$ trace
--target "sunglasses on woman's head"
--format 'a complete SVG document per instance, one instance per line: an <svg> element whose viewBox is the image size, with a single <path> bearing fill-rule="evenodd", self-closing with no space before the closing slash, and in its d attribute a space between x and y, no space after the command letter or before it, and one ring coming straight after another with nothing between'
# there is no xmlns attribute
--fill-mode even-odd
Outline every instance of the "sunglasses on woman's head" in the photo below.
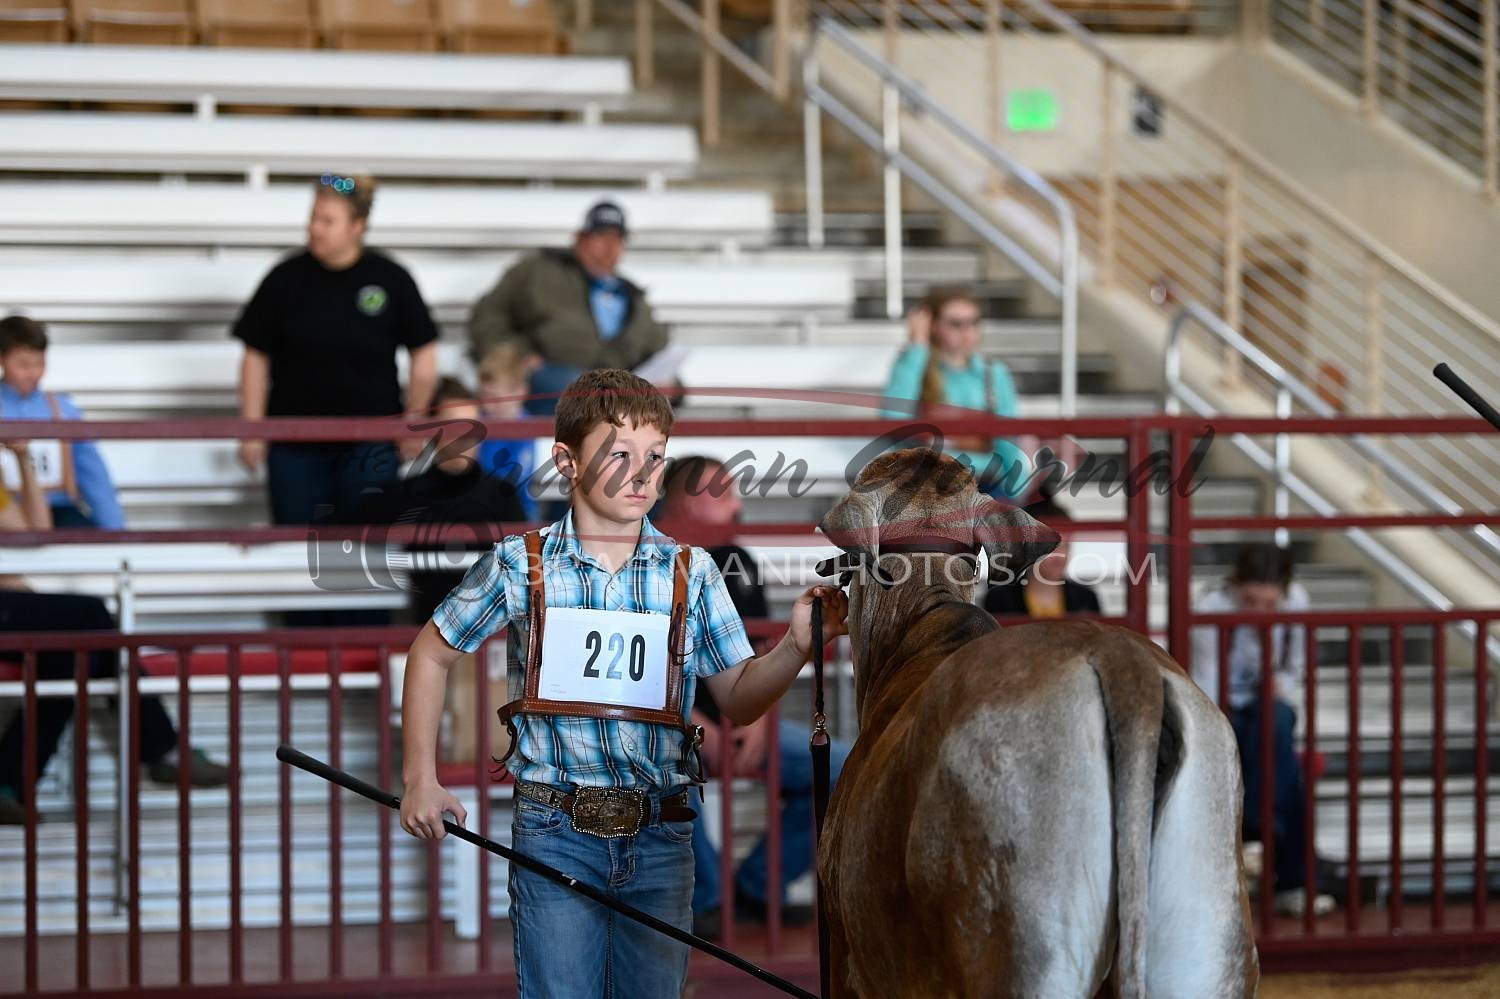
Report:
<svg viewBox="0 0 1500 999"><path fill-rule="evenodd" d="M355 192L356 182L353 177L325 173L320 178L320 184L342 195L351 195Z"/></svg>

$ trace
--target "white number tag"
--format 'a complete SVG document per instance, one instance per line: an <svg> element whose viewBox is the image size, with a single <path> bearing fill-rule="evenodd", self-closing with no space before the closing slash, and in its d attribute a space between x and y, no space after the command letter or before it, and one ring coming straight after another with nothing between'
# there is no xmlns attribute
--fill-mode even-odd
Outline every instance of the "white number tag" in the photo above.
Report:
<svg viewBox="0 0 1500 999"><path fill-rule="evenodd" d="M666 707L669 617L663 614L597 610L582 608L547 608L537 694L542 698L659 710Z"/></svg>
<svg viewBox="0 0 1500 999"><path fill-rule="evenodd" d="M27 451L31 464L40 488L45 492L61 489L65 485L62 441L54 440L29 440ZM21 488L21 479L19 465L13 451L0 447L0 477L8 491L18 495Z"/></svg>

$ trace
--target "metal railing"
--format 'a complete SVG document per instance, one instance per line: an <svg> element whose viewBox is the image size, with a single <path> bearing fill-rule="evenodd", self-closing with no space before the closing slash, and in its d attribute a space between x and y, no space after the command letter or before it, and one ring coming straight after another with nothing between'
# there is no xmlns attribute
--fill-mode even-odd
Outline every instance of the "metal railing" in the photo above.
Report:
<svg viewBox="0 0 1500 999"><path fill-rule="evenodd" d="M1163 370L1168 412L1177 413L1185 403L1196 415L1216 416L1216 407L1187 385L1182 375L1183 338L1190 323L1208 333L1220 343L1234 349L1274 386L1276 417L1289 420L1299 406L1303 412L1330 419L1337 415L1330 405L1252 343L1202 306L1191 302L1176 313L1169 326ZM1324 443L1356 468L1369 467L1402 490L1404 509L1462 518L1464 507L1392 454L1377 439L1358 433ZM1292 470L1292 434L1275 433L1270 452L1247 435L1237 434L1230 441L1273 480L1273 515L1282 518L1290 516L1292 495L1320 516L1336 516L1340 510L1316 486ZM1413 565L1364 528L1352 528L1345 535L1351 543L1418 600L1443 612L1455 605L1432 580L1417 573ZM1453 546L1493 575L1500 575L1500 535L1486 522L1454 525L1459 544ZM1500 669L1500 639L1488 638L1488 659ZM1462 621L1458 626L1468 640L1479 640L1474 622ZM1277 544L1286 545L1289 535L1283 527L1276 534Z"/></svg>
<svg viewBox="0 0 1500 999"><path fill-rule="evenodd" d="M1239 25L1240 0L1082 0L1063 0L1057 6L1089 31L1106 34L1175 35L1216 35L1231 32ZM929 24L946 28L978 26L967 18L962 5L904 0L902 6L909 7L901 16L915 24ZM840 17L860 18L860 4L851 0L822 0L823 9L836 11ZM1026 18L1038 30L1055 30L1045 19L1029 17L1023 9L1007 16Z"/></svg>
<svg viewBox="0 0 1500 999"><path fill-rule="evenodd" d="M6 836L21 863L23 936L0 941L7 971L1 991L68 994L121 987L197 995L238 983L265 983L290 996L356 992L378 978L385 987L505 987L512 982L487 892L495 877L482 854L445 885L441 850L391 835L392 816L350 810L341 796L277 769L246 738L252 709L288 742L299 718L320 734L305 749L394 785L391 659L411 637L410 628L385 631L158 634L4 634L0 647L21 654L21 680L0 682L0 696L21 697L34 720L40 697L76 698L84 718L91 700L119 694L127 717L127 760L138 757L140 697L159 693L177 707L179 753L202 744L193 733L220 732L231 770L229 791L208 803L182 779L143 808L140 776L132 765L119 784L90 791L85 727L74 729L74 785L65 792L78 835L43 838L34 821ZM1478 434L1488 426L1475 419L1203 418L1165 415L1138 418L1010 421L977 415L942 422L943 432L1061 435L1123 441L1130 469L1169 469L1175 486L1164 493L1129 474L1119 519L1072 524L1071 532L1123 537L1128 567L1123 625L1148 631L1154 549L1165 549L1168 643L1187 665L1191 627L1241 622L1191 612L1194 531L1343 531L1390 526L1464 528L1497 513L1195 518L1191 506L1194 442L1204 434ZM1435 847L1406 846L1407 870L1437 869L1434 908L1444 906L1443 886L1465 891L1460 863L1443 879L1445 837L1474 835L1480 860L1470 867L1474 918L1459 924L1378 926L1356 904L1341 935L1262 922L1261 952L1269 962L1296 960L1299 955L1380 948L1412 958L1438 949L1500 944L1481 890L1488 851L1483 822L1491 801L1481 670L1474 705L1436 716L1440 767L1476 732L1475 816L1437 813ZM27 431L65 438L203 439L230 436L282 439L388 438L393 430L385 420L200 420L167 424L62 422L0 428L0 439ZM88 826L106 792L127 804L122 849L121 916L101 916L90 903L101 900ZM1490 626L1496 609L1318 612L1295 620L1324 628L1443 630L1462 620ZM683 421L676 435L768 433L868 438L910 425L890 420L830 419L806 421ZM488 787L492 728L487 669L474 670L475 759L444 775L444 781ZM1355 821L1375 782L1358 762L1365 741L1357 696L1344 704L1354 761L1346 777L1324 786L1350 801ZM782 935L773 911L765 963L784 972L807 972L812 938ZM94 680L84 652L126 650L124 673ZM483 833L503 835L488 793L474 792L473 824ZM227 906L205 912L194 904L220 875L227 867ZM68 531L51 538L6 534L4 544L89 543L89 532ZM288 527L219 532L234 543L282 540ZM37 803L33 721L26 725L26 801ZM39 656L61 651L70 657L63 677L41 680ZM173 531L111 533L110 540L147 544L177 539ZM793 525L754 524L725 530L785 538ZM1435 668L1466 680L1436 636ZM471 931L449 933L444 899L449 898ZM1151 536L1152 511L1166 505L1167 536ZM776 637L784 623L750 622L752 636ZM313 673L297 672L299 650L323 657ZM1351 878L1367 856L1354 829ZM1397 887L1402 875L1381 857L1374 866ZM223 657L216 667L193 674L204 652ZM528 429L518 421L488 426L497 435ZM824 544L803 524L794 544ZM1350 659L1350 690L1358 692L1357 659ZM142 878L148 859L165 879ZM1293 618L1254 618L1267 626Z"/></svg>
<svg viewBox="0 0 1500 999"><path fill-rule="evenodd" d="M883 181L885 224L887 311L892 319L903 313L901 255L901 183L903 178L921 188L989 244L1013 262L1059 303L1061 317L1060 356L1061 416L1076 414L1077 388L1077 305L1079 257L1078 229L1072 205L1054 186L1004 152L924 93L921 87L836 23L822 18L804 49L803 78L808 229L810 245L821 245L823 192L820 111L840 124L885 161ZM975 203L982 202L983 192L967 189L903 151L902 124L910 116L938 128L982 160L994 174L985 178L986 184L1000 178L1019 197L1026 197L1051 215L1060 250L1055 265L1048 265L991 221ZM825 39L873 77L880 94L879 128L870 124L851 101L842 96L859 85L849 79L825 84L820 78L818 47Z"/></svg>
<svg viewBox="0 0 1500 999"><path fill-rule="evenodd" d="M719 30L719 0L704 0L699 14L680 0L635 0L635 49L637 80L643 87L654 81L654 7L659 6L698 36L700 42L701 140L710 147L719 141L722 93L719 64L723 59L775 99L786 102L791 94L790 66L794 16L801 32L805 186L808 244L816 249L824 244L822 113L841 125L883 160L884 278L887 317L897 319L905 312L901 187L903 180L917 185L1057 300L1060 319L1060 410L1065 417L1076 414L1077 345L1078 229L1071 204L1056 189L925 96L920 87L836 24L825 21L810 26L802 7L794 14L790 0L777 0L772 6L770 71L748 56ZM976 205L980 193L963 189L911 156L901 143L902 121L913 114L927 118L988 164L992 181L1002 178L1055 220L1055 235L1061 246L1055 263L1047 263L988 219ZM874 76L880 91L880 112L869 118L819 76L816 50L823 37L851 56L855 63Z"/></svg>
<svg viewBox="0 0 1500 999"><path fill-rule="evenodd" d="M1258 27L1270 40L1333 81L1351 96L1365 115L1391 120L1475 176L1486 195L1500 198L1500 44L1496 4L1487 0L1268 0L1267 23Z"/></svg>
<svg viewBox="0 0 1500 999"><path fill-rule="evenodd" d="M851 35L883 50L886 60L922 87L949 86L954 73L983 74L989 85L963 91L947 109L987 128L994 146L1012 152L1021 140L1004 127L1003 100L1006 61L1020 59L1021 45L1073 70L1072 77L1098 81L1097 100L1076 104L1066 143L1070 159L1047 171L1046 179L1073 202L1092 284L1124 291L1154 305L1175 300L1200 302L1340 412L1379 414L1458 412L1459 403L1428 374L1438 361L1451 361L1471 372L1483 394L1500 396L1500 374L1490 360L1500 339L1499 325L1362 231L1255 151L1173 96L1046 0L843 0L816 9L843 21ZM1443 481L1460 502L1492 507L1499 496L1491 441L1435 441L1424 447L1391 440L1387 449L1426 479ZM985 207L1027 225L1026 212L1000 190ZM1144 132L1125 109L1149 103L1162 127ZM1223 362L1227 384L1238 382L1242 355L1226 346ZM974 177L987 168L975 161L967 166Z"/></svg>

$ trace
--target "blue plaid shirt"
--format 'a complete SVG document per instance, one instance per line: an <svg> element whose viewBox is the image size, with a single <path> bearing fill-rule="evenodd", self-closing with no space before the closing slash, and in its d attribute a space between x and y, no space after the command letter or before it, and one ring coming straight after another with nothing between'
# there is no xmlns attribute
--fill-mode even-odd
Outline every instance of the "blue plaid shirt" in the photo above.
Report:
<svg viewBox="0 0 1500 999"><path fill-rule="evenodd" d="M619 787L646 786L667 794L687 783L681 732L662 725L566 716L516 715L518 743L506 766L518 778L545 783ZM615 574L582 548L574 534L572 510L545 535L541 553L547 606L670 614L676 543L643 519L637 549ZM522 653L528 640L526 556L523 537L513 535L480 558L434 613L434 624L452 648L474 653L486 638L508 625L508 674L511 699L520 696L524 679ZM731 601L718 568L704 549L693 548L689 576L682 707L685 721L693 703L695 678L723 671L754 655L742 622Z"/></svg>

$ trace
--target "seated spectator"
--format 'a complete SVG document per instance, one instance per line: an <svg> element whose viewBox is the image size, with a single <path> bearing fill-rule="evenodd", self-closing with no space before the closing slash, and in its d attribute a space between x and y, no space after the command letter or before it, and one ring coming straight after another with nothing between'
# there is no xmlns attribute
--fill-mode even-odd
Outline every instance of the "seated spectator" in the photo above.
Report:
<svg viewBox="0 0 1500 999"><path fill-rule="evenodd" d="M0 577L0 632L118 630L102 599L84 595L31 593L19 576ZM177 750L177 734L158 696L142 695L139 702L140 758L151 781L176 785L181 764ZM21 825L27 820L24 804L25 719L24 708L13 716L0 737L0 825ZM19 501L0 486L0 531L51 530L50 512L28 463L25 444L9 444L22 469L23 488ZM67 697L47 697L37 699L35 772L39 781L74 711L74 700ZM38 680L66 680L75 677L74 653L68 650L37 653L36 666ZM228 771L195 749L186 763L194 787L217 787L227 783ZM116 676L116 652L105 650L88 653L90 677ZM0 650L0 662L21 663L21 653Z"/></svg>
<svg viewBox="0 0 1500 999"><path fill-rule="evenodd" d="M479 365L481 415L484 420L510 420L522 418L530 375L542 361L519 341L510 341L493 348ZM479 462L487 474L513 482L528 521L537 520L537 501L531 491L531 482L535 469L535 440L530 438L513 439L491 438L487 436L479 447Z"/></svg>
<svg viewBox="0 0 1500 999"><path fill-rule="evenodd" d="M91 441L32 440L29 450L30 460L39 470L55 527L118 530L125 528L123 512L114 485L97 445ZM43 324L18 314L0 320L0 419L78 420L83 414L66 395L41 390L40 384L45 372L48 338ZM20 482L9 473L4 484L12 490L19 490Z"/></svg>
<svg viewBox="0 0 1500 999"><path fill-rule="evenodd" d="M1273 822L1275 909L1283 915L1301 916L1309 874L1305 861L1306 816L1303 772L1294 747L1295 711L1292 705L1306 671L1305 627L1277 625L1271 629L1273 676ZM1265 833L1261 828L1261 673L1262 653L1258 628L1248 625L1235 627L1230 637L1228 673L1228 714L1238 743L1245 793L1243 822L1246 841L1261 841ZM1292 580L1293 566L1289 552L1268 543L1243 546L1224 585L1204 595L1197 604L1198 613L1267 612L1305 610L1310 606L1306 589ZM1211 700L1219 701L1219 629L1205 626L1192 629L1191 675ZM1312 911L1322 916L1337 905L1332 895L1316 893Z"/></svg>
<svg viewBox="0 0 1500 999"><path fill-rule="evenodd" d="M487 551L503 539L496 525L527 520L514 481L491 473L479 459L481 446L480 403L473 392L456 379L444 378L439 382L429 417L449 424L434 435L404 479L372 501L363 518L371 522L417 525L423 531L409 547L412 558L413 611L418 620L428 620L438 605L462 579L466 567L456 557L463 551Z"/></svg>
<svg viewBox="0 0 1500 999"><path fill-rule="evenodd" d="M915 416L922 420L928 407L946 405L1009 417L1018 415L1017 394L1008 368L1000 361L987 359L978 351L982 319L980 302L970 292L957 288L935 288L906 316L910 343L897 355L886 389L889 419ZM998 499L1013 499L1020 494L1030 466L1021 449L1008 439L963 435L944 440L943 448L967 464L974 473L981 490ZM895 404L898 399L919 402L918 408Z"/></svg>
<svg viewBox="0 0 1500 999"><path fill-rule="evenodd" d="M782 846L780 891L784 902L786 887L811 868L813 860L813 789L807 728L782 719L778 726L779 768L783 803L779 820ZM728 525L738 523L743 505L721 463L697 456L674 460L663 481L662 524ZM716 938L722 923L719 852L708 836L701 808L694 822L695 877L693 895L694 933ZM706 548L720 570L736 611L747 621L769 617L767 604L755 556L740 546L725 545ZM736 871L734 908L738 916L763 923L767 918L768 878L768 838L763 835ZM750 726L735 729L732 736L733 772L741 776L764 775L769 747L769 715ZM728 760L719 759L721 714L705 684L697 684L692 719L707 730L703 754L708 773L725 772ZM836 782L851 748L847 743L834 739L830 749L830 779ZM811 909L782 907L785 925L804 925L812 920Z"/></svg>
<svg viewBox="0 0 1500 999"><path fill-rule="evenodd" d="M530 375L528 411L535 415L552 415L561 392L582 371L598 368L634 368L667 345L667 331L654 320L643 290L617 274L628 234L623 210L613 201L600 201L589 210L570 250L543 250L519 260L477 304L468 323L472 357L482 367L491 351L508 340L519 339L543 361Z"/></svg>
<svg viewBox="0 0 1500 999"><path fill-rule="evenodd" d="M1061 540L1051 553L1031 566L1017 578L990 582L984 600L984 608L989 612L1002 615L1026 614L1034 618L1056 618L1075 613L1101 613L1097 595L1091 587L1068 578L1069 535L1060 531ZM1072 523L1071 516L1050 497L1044 497L1023 508L1039 521L1050 526Z"/></svg>

